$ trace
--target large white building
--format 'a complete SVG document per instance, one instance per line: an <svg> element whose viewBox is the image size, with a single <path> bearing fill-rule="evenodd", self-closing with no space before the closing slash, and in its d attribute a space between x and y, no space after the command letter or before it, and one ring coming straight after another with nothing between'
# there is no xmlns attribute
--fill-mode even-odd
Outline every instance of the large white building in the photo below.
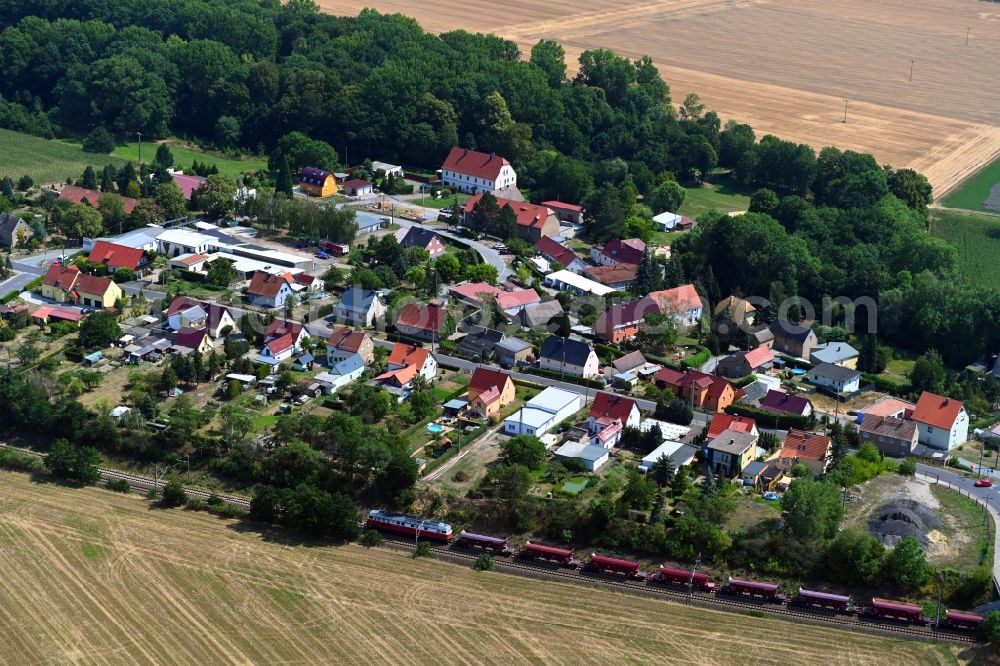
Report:
<svg viewBox="0 0 1000 666"><path fill-rule="evenodd" d="M532 399L525 403L524 407L504 421L504 432L509 435L517 435L522 434L540 437L580 410L583 405L583 399L580 394L554 387L548 387Z"/></svg>
<svg viewBox="0 0 1000 666"><path fill-rule="evenodd" d="M444 185L451 186L462 192L471 194L508 189L517 186L517 175L510 163L503 157L457 147L453 147L441 168L441 179Z"/></svg>

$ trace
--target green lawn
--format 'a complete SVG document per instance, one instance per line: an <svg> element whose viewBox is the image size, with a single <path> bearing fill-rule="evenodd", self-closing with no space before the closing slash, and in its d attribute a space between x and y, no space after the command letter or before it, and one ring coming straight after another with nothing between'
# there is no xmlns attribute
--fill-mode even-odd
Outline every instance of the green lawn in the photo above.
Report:
<svg viewBox="0 0 1000 666"><path fill-rule="evenodd" d="M932 212L931 223L931 234L945 240L957 247L959 254L959 271L971 282L984 286L994 286L1000 282L1000 263L996 258L1000 252L1000 215L992 216L985 214L965 214L945 212Z"/></svg>
<svg viewBox="0 0 1000 666"><path fill-rule="evenodd" d="M189 169L196 160L203 163L214 164L222 174L235 179L244 172L263 170L267 169L267 161L262 159L248 158L232 158L183 146L173 141L167 141L173 156L175 168ZM118 146L113 153L114 156L131 161L138 161L139 153L138 141ZM144 162L151 162L158 146L152 142L147 142L142 144L142 156Z"/></svg>
<svg viewBox="0 0 1000 666"><path fill-rule="evenodd" d="M678 212L693 219L713 209L724 212L746 211L749 206L750 197L747 189L740 187L730 176L712 176L712 182L707 181L700 187L686 187L686 193L685 199Z"/></svg>
<svg viewBox="0 0 1000 666"><path fill-rule="evenodd" d="M8 130L0 129L0 175L7 175L16 180L23 175L29 175L37 185L46 185L56 183L65 183L67 178L79 178L87 165L93 165L98 172L108 163L119 165L123 163L120 159L110 156L83 152L79 146L33 136Z"/></svg>
<svg viewBox="0 0 1000 666"><path fill-rule="evenodd" d="M411 203L418 203L425 207L439 209L452 207L457 197L458 206L462 204L470 198L469 195L461 194L458 195L436 199L430 196L425 196L422 202L418 199Z"/></svg>
<svg viewBox="0 0 1000 666"><path fill-rule="evenodd" d="M982 204L987 197L992 187L1000 182L1000 159L997 159L966 180L956 189L941 199L940 203L944 206L954 208L961 208L975 210L982 210Z"/></svg>

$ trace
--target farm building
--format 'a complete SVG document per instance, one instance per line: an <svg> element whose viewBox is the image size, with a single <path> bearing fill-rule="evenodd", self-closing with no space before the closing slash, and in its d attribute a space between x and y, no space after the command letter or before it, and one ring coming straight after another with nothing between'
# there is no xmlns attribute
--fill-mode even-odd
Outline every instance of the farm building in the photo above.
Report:
<svg viewBox="0 0 1000 666"><path fill-rule="evenodd" d="M504 420L504 432L509 435L525 434L540 437L571 416L581 409L583 400L581 394L554 387L548 387L529 401L519 411Z"/></svg>
<svg viewBox="0 0 1000 666"><path fill-rule="evenodd" d="M510 163L504 158L492 153L488 154L455 146L451 149L440 170L442 183L447 186L455 187L460 192L472 194L506 189L517 186L517 175Z"/></svg>
<svg viewBox="0 0 1000 666"><path fill-rule="evenodd" d="M310 196L321 197L333 196L337 191L337 184L336 179L330 172L314 167L304 167L300 175L299 182L299 187L302 192Z"/></svg>

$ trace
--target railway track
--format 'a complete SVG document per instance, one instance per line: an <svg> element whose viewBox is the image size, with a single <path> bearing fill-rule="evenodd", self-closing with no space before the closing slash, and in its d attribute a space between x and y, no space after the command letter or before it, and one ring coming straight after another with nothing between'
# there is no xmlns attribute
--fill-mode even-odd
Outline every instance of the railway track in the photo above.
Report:
<svg viewBox="0 0 1000 666"><path fill-rule="evenodd" d="M944 630L897 625L858 617L790 608L782 605L755 602L700 592L689 593L685 590L662 585L624 579L615 579L606 574L589 573L579 570L570 570L554 565L531 564L511 558L505 558L493 555L497 569L534 577L542 577L598 585L661 598L668 598L691 605L735 612L760 612L794 621L832 626L878 634L964 644L974 644L978 641L972 636ZM474 562L480 553L447 546L431 545L431 551L450 560ZM414 541L384 534L386 545L402 549L413 550Z"/></svg>

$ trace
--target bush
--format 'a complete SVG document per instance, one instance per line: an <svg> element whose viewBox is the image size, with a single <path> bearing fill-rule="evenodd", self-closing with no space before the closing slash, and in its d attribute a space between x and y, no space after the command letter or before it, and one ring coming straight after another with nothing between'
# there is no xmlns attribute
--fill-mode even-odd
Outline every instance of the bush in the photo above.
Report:
<svg viewBox="0 0 1000 666"><path fill-rule="evenodd" d="M681 365L688 368L697 368L707 362L711 356L710 350L702 346L697 353L690 357L683 360Z"/></svg>
<svg viewBox="0 0 1000 666"><path fill-rule="evenodd" d="M419 541L415 550L414 557L430 557L432 552L429 542L425 541Z"/></svg>
<svg viewBox="0 0 1000 666"><path fill-rule="evenodd" d="M131 487L128 481L121 479L113 479L106 482L105 487L107 489L113 491L127 494L131 492Z"/></svg>
<svg viewBox="0 0 1000 666"><path fill-rule="evenodd" d="M210 495L206 503L211 507L216 507L223 506L225 503L223 499L220 496L213 492Z"/></svg>
<svg viewBox="0 0 1000 666"><path fill-rule="evenodd" d="M368 548L382 546L384 543L384 538L381 533L376 530L369 529L364 532L360 539L360 544Z"/></svg>
<svg viewBox="0 0 1000 666"><path fill-rule="evenodd" d="M185 508L196 511L204 510L207 508L207 504L202 498L198 497L190 497L185 504Z"/></svg>
<svg viewBox="0 0 1000 666"><path fill-rule="evenodd" d="M169 507L176 507L185 504L188 499L182 483L179 479L172 479L164 485L162 493L162 505Z"/></svg>
<svg viewBox="0 0 1000 666"><path fill-rule="evenodd" d="M483 571L494 571L496 567L491 554L484 552L478 556L473 565L476 570Z"/></svg>
<svg viewBox="0 0 1000 666"><path fill-rule="evenodd" d="M916 462L914 458L907 458L899 464L898 471L899 474L905 476L915 476L916 470Z"/></svg>
<svg viewBox="0 0 1000 666"><path fill-rule="evenodd" d="M107 154L111 153L115 147L115 142L113 136L103 127L97 127L87 135L83 142L82 147L83 151L92 153Z"/></svg>
<svg viewBox="0 0 1000 666"><path fill-rule="evenodd" d="M8 448L4 447L0 449L0 467L13 470L34 473L39 473L45 470L43 459L37 456Z"/></svg>

